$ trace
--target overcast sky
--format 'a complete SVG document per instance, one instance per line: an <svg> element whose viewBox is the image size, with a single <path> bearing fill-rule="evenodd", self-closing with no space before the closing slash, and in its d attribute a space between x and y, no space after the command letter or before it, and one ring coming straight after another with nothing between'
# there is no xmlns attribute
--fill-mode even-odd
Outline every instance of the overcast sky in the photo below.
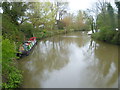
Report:
<svg viewBox="0 0 120 90"><path fill-rule="evenodd" d="M86 10L87 8L91 8L95 2L99 1L97 0L66 0L70 3L69 4L70 11L74 12L80 10ZM114 0L105 0L111 3L113 7L115 7ZM99 0L101 1L103 0Z"/></svg>
<svg viewBox="0 0 120 90"><path fill-rule="evenodd" d="M70 12L75 12L79 10L86 10L87 8L91 8L95 2L99 1L98 0L62 0L63 1L67 2L65 1L69 2L69 6ZM113 7L115 7L114 0L105 0L111 3ZM44 1L56 1L54 0L41 0ZM1 9L0 7L0 11L1 13ZM61 1L61 0L57 0L60 1ZM28 0L30 1L32 0ZM99 0L101 1L103 0ZM18 0L18 1L19 1L20 0ZM119 1L120 1L120 0L119 0Z"/></svg>

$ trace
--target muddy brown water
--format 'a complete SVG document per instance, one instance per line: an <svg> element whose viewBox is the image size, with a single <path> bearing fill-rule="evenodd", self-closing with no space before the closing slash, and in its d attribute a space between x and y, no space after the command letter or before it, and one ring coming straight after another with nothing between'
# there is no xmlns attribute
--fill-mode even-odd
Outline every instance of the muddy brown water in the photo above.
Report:
<svg viewBox="0 0 120 90"><path fill-rule="evenodd" d="M42 40L38 42L34 49L29 56L27 56L18 61L20 69L23 71L23 87L26 88L118 88L118 47L117 45L113 45L106 43L92 40L90 36L85 32L74 32L66 34L50 37Z"/></svg>

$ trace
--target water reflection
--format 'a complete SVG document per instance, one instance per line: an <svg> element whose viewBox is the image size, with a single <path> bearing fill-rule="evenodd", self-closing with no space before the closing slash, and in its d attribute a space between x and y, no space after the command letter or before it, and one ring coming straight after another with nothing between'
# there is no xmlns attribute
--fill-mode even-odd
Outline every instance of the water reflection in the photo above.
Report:
<svg viewBox="0 0 120 90"><path fill-rule="evenodd" d="M97 86L102 87L100 86L105 87L111 87L111 85L116 85L116 87L118 87L117 82L118 84L118 46L112 45L106 43L100 42L96 42L91 40L89 48L89 51L92 52L91 54L93 54L94 51L94 59L90 59L93 60L91 64L93 64L90 67L92 66L91 70L92 68L96 74L95 75L96 79L95 82L97 82ZM105 82L102 82L103 81ZM103 83L100 83L101 82Z"/></svg>
<svg viewBox="0 0 120 90"><path fill-rule="evenodd" d="M42 40L38 44L34 49L32 53L27 57L26 57L19 61L20 68L25 72L23 74L24 78L23 87L32 88L88 88L99 88L118 87L118 50L118 46L108 44L96 41L91 40L91 38L85 33L78 32L76 33L71 33L64 35L60 35Z"/></svg>

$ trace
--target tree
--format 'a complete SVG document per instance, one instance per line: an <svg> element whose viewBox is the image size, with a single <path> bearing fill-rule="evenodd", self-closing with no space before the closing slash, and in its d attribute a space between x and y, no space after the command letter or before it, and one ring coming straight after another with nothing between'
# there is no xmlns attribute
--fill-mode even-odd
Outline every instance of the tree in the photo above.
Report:
<svg viewBox="0 0 120 90"><path fill-rule="evenodd" d="M75 18L74 23L75 23L74 28L77 30L83 30L88 29L88 25L86 24L88 24L87 17L85 16L87 16L85 12L86 11L83 11L79 10L76 16L73 17Z"/></svg>
<svg viewBox="0 0 120 90"><path fill-rule="evenodd" d="M108 18L109 22L110 29L115 30L115 19L114 10L110 3L108 3L107 5L107 9L109 20Z"/></svg>
<svg viewBox="0 0 120 90"><path fill-rule="evenodd" d="M98 15L97 18L98 16L97 23L98 27L103 30L103 29L108 30L115 30L116 25L115 22L115 15L114 10L110 3L106 2L104 3L104 7Z"/></svg>
<svg viewBox="0 0 120 90"><path fill-rule="evenodd" d="M67 31L68 30L72 29L73 23L73 15L69 13L68 15L64 17L61 21L64 25L64 27Z"/></svg>
<svg viewBox="0 0 120 90"><path fill-rule="evenodd" d="M90 8L89 10L88 8L86 12L87 14L86 19L87 17L88 22L90 25L90 27L92 31L93 34L94 32L94 19L92 15L90 14L91 12Z"/></svg>
<svg viewBox="0 0 120 90"><path fill-rule="evenodd" d="M107 2L104 0L100 0L93 5L94 7L90 9L88 9L88 11L90 14L88 15L93 17L93 26L97 33L99 27L99 29L111 30L115 30L116 25L115 21L115 17L114 10L111 4L109 3L111 2Z"/></svg>
<svg viewBox="0 0 120 90"><path fill-rule="evenodd" d="M67 13L68 5L70 3L66 2L62 2L62 1L57 2L59 1L55 2L56 10L56 17L55 18L57 27L60 29L61 28L63 28L64 24L63 26L63 22L61 22L63 18L64 18Z"/></svg>
<svg viewBox="0 0 120 90"><path fill-rule="evenodd" d="M18 22L23 15L24 17L25 12L27 8L27 6L25 2L2 2L2 4L3 14L7 14L9 16L11 16L9 17L13 20L11 21L17 25L18 25Z"/></svg>
<svg viewBox="0 0 120 90"><path fill-rule="evenodd" d="M57 13L56 13L58 16L60 21L61 20L63 19L63 15L67 13L68 3L69 2L64 2L60 1L62 2L56 2L57 9ZM56 19L57 21L57 16Z"/></svg>
<svg viewBox="0 0 120 90"><path fill-rule="evenodd" d="M52 29L55 23L56 10L55 5L50 2L32 2L29 8L29 11L27 13L27 17L28 17L30 22L33 24L34 28L38 28L38 30L40 26L43 25L44 25L45 28Z"/></svg>
<svg viewBox="0 0 120 90"><path fill-rule="evenodd" d="M118 28L120 31L120 1L116 0L115 1L115 3L118 9Z"/></svg>
<svg viewBox="0 0 120 90"><path fill-rule="evenodd" d="M107 10L107 2L104 0L98 0L98 2L97 2L91 6L93 7L87 10L89 13L90 18L92 16L91 20L89 20L94 22L90 23L94 25L90 25L93 27L93 30L94 28L97 33L98 29L99 27L100 29L100 24L98 23L99 21L99 17L102 21L102 24L105 25L107 24L106 16Z"/></svg>

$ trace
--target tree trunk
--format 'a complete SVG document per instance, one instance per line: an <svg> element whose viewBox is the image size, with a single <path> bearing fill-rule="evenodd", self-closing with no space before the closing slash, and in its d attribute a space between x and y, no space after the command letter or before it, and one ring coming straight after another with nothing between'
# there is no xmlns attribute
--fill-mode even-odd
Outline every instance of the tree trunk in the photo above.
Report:
<svg viewBox="0 0 120 90"><path fill-rule="evenodd" d="M92 18L91 27L92 33L94 33L94 23Z"/></svg>
<svg viewBox="0 0 120 90"><path fill-rule="evenodd" d="M93 22L91 25L92 33L94 33L93 26Z"/></svg>
<svg viewBox="0 0 120 90"><path fill-rule="evenodd" d="M120 32L120 5L119 3L118 10L118 28Z"/></svg>

